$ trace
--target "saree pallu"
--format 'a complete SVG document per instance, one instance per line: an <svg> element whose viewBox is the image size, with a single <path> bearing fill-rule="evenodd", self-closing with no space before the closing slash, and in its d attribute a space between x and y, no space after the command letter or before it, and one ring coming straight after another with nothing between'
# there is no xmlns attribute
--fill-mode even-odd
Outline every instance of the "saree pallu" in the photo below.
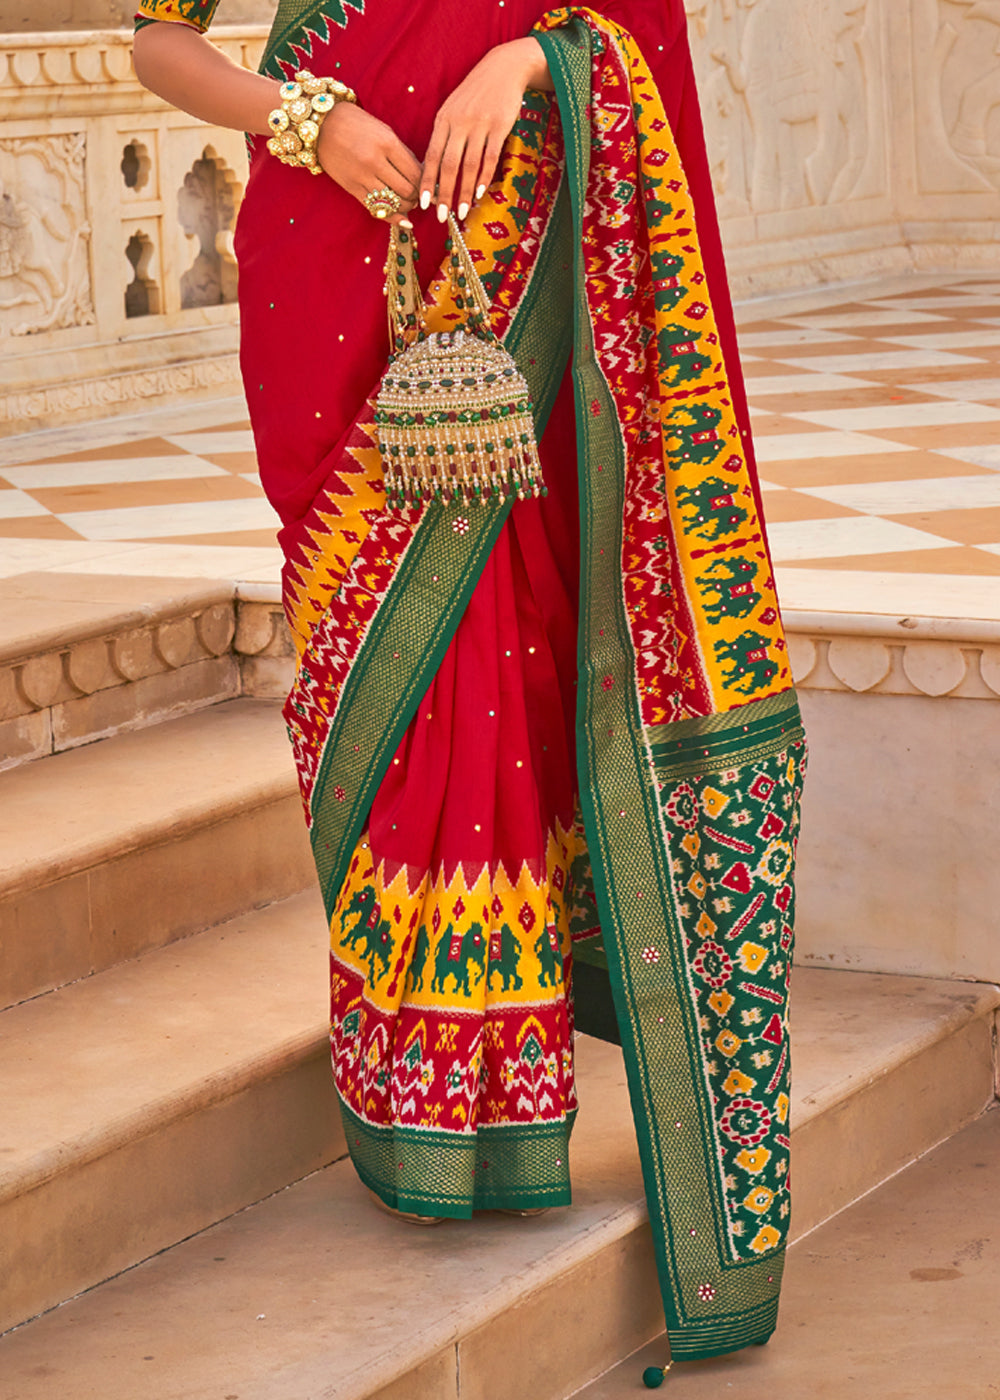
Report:
<svg viewBox="0 0 1000 1400"><path fill-rule="evenodd" d="M294 227L320 256L331 240L324 188L302 196L302 177L257 157L240 233L245 373L265 486L284 514L284 598L300 660L285 712L331 928L332 1050L349 1146L361 1178L392 1206L438 1216L569 1201L568 1144L574 1113L572 1022L623 1045L672 1353L688 1360L767 1340L775 1324L789 1211L787 983L792 951L794 859L805 751L769 561L713 219L696 205L659 92L636 40L606 17L575 8L542 17L539 28L556 95L528 94L494 185L466 223L466 239L492 301L494 326L532 388L548 501L419 507L388 515L374 440L370 352L327 387L315 372L324 347L371 329L385 311L339 279L352 313L301 286L302 274L336 279L337 267L275 271ZM281 7L266 65L280 74L307 59L319 73L340 67L329 24L306 33L286 21L300 3ZM429 221L418 221L432 329L458 320ZM363 293L381 283L381 263L361 276ZM364 381L350 418L337 405ZM288 466L302 452L314 454L308 473Z"/></svg>

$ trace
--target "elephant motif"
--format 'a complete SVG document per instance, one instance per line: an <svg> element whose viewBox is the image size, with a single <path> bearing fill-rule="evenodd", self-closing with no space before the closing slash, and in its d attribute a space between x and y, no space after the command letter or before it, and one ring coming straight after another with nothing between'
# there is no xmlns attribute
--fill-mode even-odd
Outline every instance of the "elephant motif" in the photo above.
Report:
<svg viewBox="0 0 1000 1400"><path fill-rule="evenodd" d="M521 944L508 925L504 924L501 929L495 929L490 936L488 985L493 990L495 977L502 980L502 990L520 990L523 985L523 979L519 972L519 960L522 949Z"/></svg>
<svg viewBox="0 0 1000 1400"><path fill-rule="evenodd" d="M363 890L356 891L342 917L341 946L357 950L358 943L363 945L359 956L369 963L369 980L374 982L388 972L392 947L391 926L388 920L380 918L376 892L372 886L366 886ZM349 918L353 915L357 915L349 931L347 927ZM381 971L376 975L376 963L381 965Z"/></svg>
<svg viewBox="0 0 1000 1400"><path fill-rule="evenodd" d="M485 970L486 942L481 924L473 922L463 934L456 933L450 922L437 948L435 960L435 972L431 987L432 991L445 992L448 978L454 978L457 990L470 997L472 989L472 968L478 968L480 977Z"/></svg>
<svg viewBox="0 0 1000 1400"><path fill-rule="evenodd" d="M557 982L557 974L560 979L563 973L563 961L557 929L553 924L542 928L534 944L534 950L540 964L539 985L544 986L555 986Z"/></svg>
<svg viewBox="0 0 1000 1400"><path fill-rule="evenodd" d="M734 533L748 518L746 511L736 503L732 487L718 477L711 477L695 486L678 486L675 496L685 514L686 523L707 539L714 540L721 536Z"/></svg>
<svg viewBox="0 0 1000 1400"><path fill-rule="evenodd" d="M779 665L768 656L769 639L754 631L745 631L733 642L718 641L714 646L718 660L732 663L725 673L726 683L733 689L748 695L767 686L779 672Z"/></svg>
<svg viewBox="0 0 1000 1400"><path fill-rule="evenodd" d="M704 571L698 580L698 587L705 598L714 593L717 597L704 603L704 611L707 618L714 623L721 621L723 617L742 618L749 616L763 597L753 586L758 566L753 560L742 558L714 560Z"/></svg>

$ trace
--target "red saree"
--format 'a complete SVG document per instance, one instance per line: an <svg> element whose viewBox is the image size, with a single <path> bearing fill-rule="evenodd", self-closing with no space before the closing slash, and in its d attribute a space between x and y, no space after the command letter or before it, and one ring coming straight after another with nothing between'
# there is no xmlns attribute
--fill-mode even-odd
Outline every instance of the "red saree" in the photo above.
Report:
<svg viewBox="0 0 1000 1400"><path fill-rule="evenodd" d="M466 4L448 0L392 10L392 33L364 0L284 0L263 67L283 77L301 64L340 76L420 154L439 103L489 48L539 25L557 96L528 95L493 186L467 220L467 240L494 306L494 325L531 385L549 498L518 504L384 510L380 460L373 445L371 396L385 365L384 230L331 181L306 179L257 150L238 231L244 372L265 489L281 515L285 600L301 663L286 712L331 929L331 1048L349 1144L360 1177L390 1205L433 1216L569 1203L569 1137L575 1112L572 1019L624 1046L673 1354L698 1357L766 1339L774 1327L788 1214L787 979L792 937L792 873L804 750L766 549L728 295L679 0L543 14L528 0L484 8L472 29ZM431 216L415 216L432 328L453 325L457 313L439 276L445 233Z"/></svg>

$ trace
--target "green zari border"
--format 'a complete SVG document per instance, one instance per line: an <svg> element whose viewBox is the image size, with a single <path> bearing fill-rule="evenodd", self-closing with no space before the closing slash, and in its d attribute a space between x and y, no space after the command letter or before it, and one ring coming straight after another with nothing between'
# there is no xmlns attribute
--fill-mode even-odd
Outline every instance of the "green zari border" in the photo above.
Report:
<svg viewBox="0 0 1000 1400"><path fill-rule="evenodd" d="M280 0L258 71L282 78L286 76L277 65L283 59L290 62L296 62L292 41L304 34L315 33L322 37L326 33L326 20L336 27L346 27L352 13L360 15L364 13L366 0ZM318 20L322 26L321 30L313 31L309 30L309 21Z"/></svg>
<svg viewBox="0 0 1000 1400"><path fill-rule="evenodd" d="M577 1110L558 1121L523 1124L479 1124L474 1133L464 1134L411 1127L371 1125L340 1100L343 1127L350 1144L352 1161L362 1182L395 1210L467 1219L469 1209L537 1209L570 1204L569 1145ZM516 1194L503 1183L517 1180ZM490 1179L500 1179L495 1189Z"/></svg>
<svg viewBox="0 0 1000 1400"><path fill-rule="evenodd" d="M773 756L801 736L801 721L797 699L793 690L765 698L740 709L647 728L646 734L656 778L661 781L753 763Z"/></svg>
<svg viewBox="0 0 1000 1400"><path fill-rule="evenodd" d="M574 358L580 479L581 563L577 741L580 793L614 1005L623 1046L672 1356L695 1360L765 1342L775 1327L784 1254L780 1249L759 1260L734 1262L725 1247L725 1205L719 1188L712 1110L692 1001L685 983L686 959L651 770L651 747L665 765L698 760L698 770L737 766L772 748L784 719L783 745L800 735L794 694L683 726L644 731L634 681L634 656L620 579L625 468L623 441L609 387L596 361L587 304L583 237L583 208L589 177L592 31L580 18L555 31L535 33L545 49L563 121L575 234ZM667 930L671 968L649 967L640 955L647 943L661 943Z"/></svg>
<svg viewBox="0 0 1000 1400"><path fill-rule="evenodd" d="M320 760L311 805L313 850L328 917L332 916L341 885L373 801L395 751L447 649L512 506L510 501L473 506L463 512L470 526L464 535L452 528L459 509L431 503L417 529L351 669ZM572 328L569 281L562 269L571 262L569 202L563 183L548 222L534 270L503 341L527 380L534 401L537 436L542 436L569 357ZM350 795L342 801L330 800L334 784Z"/></svg>

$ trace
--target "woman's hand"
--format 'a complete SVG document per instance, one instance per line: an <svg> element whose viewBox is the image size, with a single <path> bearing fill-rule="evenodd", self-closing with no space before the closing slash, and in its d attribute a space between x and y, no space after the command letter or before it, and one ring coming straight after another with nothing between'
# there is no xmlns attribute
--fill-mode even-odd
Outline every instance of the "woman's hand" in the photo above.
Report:
<svg viewBox="0 0 1000 1400"><path fill-rule="evenodd" d="M317 152L321 166L328 175L363 204L367 195L376 189L387 188L393 190L402 200L400 212L384 222L408 224L405 215L416 205L422 168L413 153L386 124L353 103L341 102L328 115L321 126Z"/></svg>
<svg viewBox="0 0 1000 1400"><path fill-rule="evenodd" d="M419 183L421 208L425 209L436 199L439 218L443 223L452 207L463 220L474 198L480 199L493 179L504 143L519 115L525 90L530 87L551 90L552 85L543 49L531 36L497 46L488 52L439 108Z"/></svg>

